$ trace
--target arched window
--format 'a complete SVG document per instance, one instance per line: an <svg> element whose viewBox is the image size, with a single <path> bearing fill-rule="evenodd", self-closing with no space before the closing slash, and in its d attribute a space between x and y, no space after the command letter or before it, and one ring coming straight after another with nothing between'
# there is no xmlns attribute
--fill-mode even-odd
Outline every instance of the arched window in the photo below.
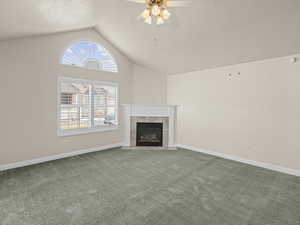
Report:
<svg viewBox="0 0 300 225"><path fill-rule="evenodd" d="M88 41L78 41L70 46L64 53L61 63L65 65L71 65L92 70L104 71L109 72L113 72L118 73L118 67L113 57L105 48L94 42Z"/></svg>

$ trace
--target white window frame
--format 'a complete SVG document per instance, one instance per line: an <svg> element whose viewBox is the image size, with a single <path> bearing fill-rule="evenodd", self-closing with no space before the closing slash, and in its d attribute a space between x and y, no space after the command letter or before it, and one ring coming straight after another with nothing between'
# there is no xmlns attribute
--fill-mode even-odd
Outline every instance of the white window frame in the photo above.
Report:
<svg viewBox="0 0 300 225"><path fill-rule="evenodd" d="M104 45L92 40L76 40L78 41L73 41L70 45L66 47L61 55L60 60L60 64L66 66L67 66L84 69L88 70L105 72L110 73L115 73L115 74L119 73L119 66L116 59L108 48L104 47ZM73 47L75 45L79 43L80 42L89 42L93 44L95 44L103 49L103 51L111 57L113 63L111 64L115 65L116 70L100 69L92 69L85 66L79 66L75 64L71 63L64 63L63 61L66 51ZM95 60L99 63L103 63L103 60Z"/></svg>
<svg viewBox="0 0 300 225"><path fill-rule="evenodd" d="M59 77L57 83L57 135L60 136L69 136L83 134L99 132L111 131L114 130L119 129L119 110L118 112L119 106L119 87L118 83L106 82L96 81L81 79L66 77ZM83 128L68 130L62 130L61 127L61 84L64 83L76 83L94 85L99 85L112 86L116 88L116 104L115 108L116 112L116 125L107 125L99 127ZM95 105L91 105L91 120L93 125L94 114L92 113ZM93 98L93 94L92 97L90 98Z"/></svg>

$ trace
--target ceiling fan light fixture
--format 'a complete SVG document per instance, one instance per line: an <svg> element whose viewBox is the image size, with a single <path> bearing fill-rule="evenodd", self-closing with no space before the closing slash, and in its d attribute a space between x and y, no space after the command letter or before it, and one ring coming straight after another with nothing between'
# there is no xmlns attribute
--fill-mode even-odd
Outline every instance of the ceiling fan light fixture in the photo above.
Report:
<svg viewBox="0 0 300 225"><path fill-rule="evenodd" d="M139 18L143 18L145 23L150 24L152 24L153 20L156 20L156 24L159 25L163 24L166 20L170 19L171 15L171 14L168 10L169 7L176 7L185 6L186 4L186 0L129 0L127 1L134 2L144 4L146 4L146 9L140 14Z"/></svg>
<svg viewBox="0 0 300 225"><path fill-rule="evenodd" d="M150 9L146 9L142 12L141 17L145 19L146 19L151 16L151 14Z"/></svg>
<svg viewBox="0 0 300 225"><path fill-rule="evenodd" d="M144 22L148 24L152 24L152 17L150 16L147 18L146 18Z"/></svg>
<svg viewBox="0 0 300 225"><path fill-rule="evenodd" d="M160 16L158 16L157 19L156 24L158 25L162 25L164 23L164 19Z"/></svg>
<svg viewBox="0 0 300 225"><path fill-rule="evenodd" d="M161 9L160 8L157 4L156 4L152 6L152 15L155 16L159 16L160 14Z"/></svg>
<svg viewBox="0 0 300 225"><path fill-rule="evenodd" d="M164 6L166 7L170 7L170 2L167 0L165 1L164 2Z"/></svg>
<svg viewBox="0 0 300 225"><path fill-rule="evenodd" d="M161 15L164 20L168 20L170 18L171 14L167 9L163 9L162 14L163 15Z"/></svg>

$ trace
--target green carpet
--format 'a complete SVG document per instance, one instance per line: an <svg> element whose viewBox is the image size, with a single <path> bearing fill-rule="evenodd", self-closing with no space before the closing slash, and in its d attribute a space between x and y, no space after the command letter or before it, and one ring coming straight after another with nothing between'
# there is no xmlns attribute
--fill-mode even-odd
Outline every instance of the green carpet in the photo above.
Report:
<svg viewBox="0 0 300 225"><path fill-rule="evenodd" d="M114 149L50 162L0 173L0 225L7 225L300 225L300 178L263 169L186 150L170 151L126 150Z"/></svg>

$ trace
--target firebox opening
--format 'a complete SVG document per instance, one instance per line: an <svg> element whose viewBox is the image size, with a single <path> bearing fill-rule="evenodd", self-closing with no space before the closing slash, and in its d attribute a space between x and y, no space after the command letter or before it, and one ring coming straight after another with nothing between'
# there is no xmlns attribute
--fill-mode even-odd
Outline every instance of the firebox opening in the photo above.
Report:
<svg viewBox="0 0 300 225"><path fill-rule="evenodd" d="M136 142L136 146L163 146L163 123L142 123L138 122L137 125L137 131Z"/></svg>

